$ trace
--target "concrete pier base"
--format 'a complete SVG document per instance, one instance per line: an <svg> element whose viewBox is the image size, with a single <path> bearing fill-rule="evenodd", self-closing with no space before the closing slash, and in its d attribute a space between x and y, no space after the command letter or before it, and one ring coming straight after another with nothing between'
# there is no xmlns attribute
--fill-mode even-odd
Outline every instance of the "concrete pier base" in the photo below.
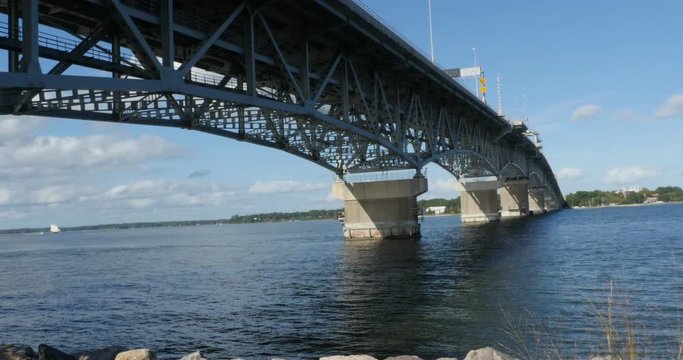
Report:
<svg viewBox="0 0 683 360"><path fill-rule="evenodd" d="M528 180L524 179L517 179L513 180L506 180L501 188L500 196L501 206L501 218L514 218L528 215L529 209L529 203Z"/></svg>
<svg viewBox="0 0 683 360"><path fill-rule="evenodd" d="M418 219L417 196L428 190L427 179L420 176L412 179L380 181L357 183L338 182L333 185L333 194L335 198L344 199L344 215L343 230L345 239L379 239L420 237L420 226Z"/></svg>
<svg viewBox="0 0 683 360"><path fill-rule="evenodd" d="M545 207L545 192L543 187L531 187L528 194L529 212L535 215L542 214L546 212Z"/></svg>
<svg viewBox="0 0 683 360"><path fill-rule="evenodd" d="M487 180L485 181L465 181L456 183L456 189L461 192L461 219L462 223L484 223L500 220L500 215L498 211L498 203L497 192L500 182L497 180Z"/></svg>
<svg viewBox="0 0 683 360"><path fill-rule="evenodd" d="M545 208L547 212L556 211L560 209L560 203L557 199L553 194L546 194L545 201Z"/></svg>

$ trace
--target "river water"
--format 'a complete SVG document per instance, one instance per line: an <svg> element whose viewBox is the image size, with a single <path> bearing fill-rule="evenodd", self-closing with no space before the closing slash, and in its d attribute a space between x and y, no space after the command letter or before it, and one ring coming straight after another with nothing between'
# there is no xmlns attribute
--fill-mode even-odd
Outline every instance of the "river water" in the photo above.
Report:
<svg viewBox="0 0 683 360"><path fill-rule="evenodd" d="M45 235L0 235L0 343L47 343L70 352L115 344L156 349L161 358L175 358L199 348L212 359L281 357L305 358L344 353L369 353L378 357L412 353L428 359L443 356L462 356L470 349L488 346L519 348L522 343L533 347L534 329L538 329L567 354L581 356L604 352L605 344L600 316L606 315L611 283L614 323L628 318L638 336L639 348L652 358L671 358L678 354L677 341L682 330L683 290L680 279L683 260L683 204L639 207L569 210L519 220L478 226L461 226L458 216L426 217L422 224L423 238L418 241L343 241L339 224L334 221L67 232ZM517 332L523 340L514 340L506 329L530 326Z"/></svg>

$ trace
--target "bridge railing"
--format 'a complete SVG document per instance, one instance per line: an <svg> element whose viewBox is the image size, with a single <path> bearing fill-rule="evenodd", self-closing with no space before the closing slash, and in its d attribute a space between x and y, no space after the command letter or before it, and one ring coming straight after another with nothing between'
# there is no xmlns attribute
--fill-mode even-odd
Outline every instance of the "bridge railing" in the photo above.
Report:
<svg viewBox="0 0 683 360"><path fill-rule="evenodd" d="M43 31L39 31L39 45L48 48L64 52L70 52L78 46L80 42L77 38L68 38L48 32ZM360 7L426 59L430 58L427 52L422 49L376 13L360 0L352 0ZM209 31L214 27L213 23L205 19L198 18L182 11L175 11L174 16L177 22L187 25L190 25L201 30ZM139 10L153 13L159 11L159 3L151 0L123 0L122 2L128 6ZM112 52L97 47L93 47L86 52L83 56L95 59L110 62L114 61ZM217 85L223 79L218 75L210 75L193 72L191 76L192 81L209 85ZM134 55L121 53L121 62L135 67L143 67L141 63ZM9 25L7 21L0 21L0 37L10 38L9 29ZM16 37L20 42L22 38L21 25L19 25L18 32ZM434 63L436 67L442 68L438 63Z"/></svg>
<svg viewBox="0 0 683 360"><path fill-rule="evenodd" d="M353 0L354 3L360 7L374 18L381 24L392 32L398 37L420 54L427 59L431 59L430 54L410 40L387 21L382 18L365 4L360 0ZM432 63L441 69L443 69L438 63L434 62Z"/></svg>
<svg viewBox="0 0 683 360"><path fill-rule="evenodd" d="M69 38L44 31L39 31L38 38L38 44L43 47L63 52L72 52L81 42L76 38ZM83 56L98 60L109 62L113 62L113 56L111 52L107 50L103 50L98 47L94 47L85 52ZM138 59L131 54L121 53L121 62L136 67L143 67ZM9 25L7 21L0 21L0 37L10 38ZM22 33L21 25L18 26L16 37L17 41L22 41Z"/></svg>
<svg viewBox="0 0 683 360"><path fill-rule="evenodd" d="M404 170L398 170L378 172L371 172L351 173L345 174L343 179L336 177L334 181L344 181L348 183L362 183L383 181L396 180L405 180L414 178L415 174L415 170L409 169ZM426 176L426 168L422 170L422 174Z"/></svg>
<svg viewBox="0 0 683 360"><path fill-rule="evenodd" d="M62 36L46 31L39 31L39 46L67 53L70 52L80 44L80 40L74 36L70 38ZM224 75L195 68L191 70L189 80L195 83L210 86L218 86L223 81ZM98 47L93 47L83 54L84 57L95 59L108 62L113 62L113 54L109 50ZM142 68L143 66L139 60L132 54L127 54L128 49L122 49L121 63L134 67ZM9 25L7 21L0 21L0 37L10 38ZM272 94L265 88L259 88L257 91L260 96L272 98L277 98L276 94ZM239 90L236 78L232 78L223 86L227 88ZM18 27L18 33L16 37L18 41L22 41L21 26Z"/></svg>
<svg viewBox="0 0 683 360"><path fill-rule="evenodd" d="M377 21L390 30L426 58L429 59L430 57L428 53L419 47L381 17L360 0L352 0L356 4L369 14L374 17ZM204 19L199 18L195 15L187 14L182 11L175 10L173 15L176 22L191 25L200 30L207 31L213 28L213 23ZM122 3L130 7L147 12L154 13L159 13L160 9L158 1L148 0L123 0Z"/></svg>

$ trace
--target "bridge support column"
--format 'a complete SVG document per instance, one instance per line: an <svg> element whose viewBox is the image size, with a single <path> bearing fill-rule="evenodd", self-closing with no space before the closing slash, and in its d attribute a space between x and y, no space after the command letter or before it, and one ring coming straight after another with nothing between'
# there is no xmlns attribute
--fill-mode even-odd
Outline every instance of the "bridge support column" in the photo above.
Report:
<svg viewBox="0 0 683 360"><path fill-rule="evenodd" d="M545 192L543 187L531 187L529 190L529 210L530 214L539 215L537 214L542 214L546 212L545 207Z"/></svg>
<svg viewBox="0 0 683 360"><path fill-rule="evenodd" d="M420 226L417 215L417 196L428 190L427 179L421 176L417 176L412 179L380 181L357 183L338 182L333 185L333 194L336 198L344 200L344 215L343 230L345 239L379 239L420 237Z"/></svg>
<svg viewBox="0 0 683 360"><path fill-rule="evenodd" d="M528 215L529 205L528 179L512 179L504 181L504 182L500 193L501 209L501 218L514 218Z"/></svg>
<svg viewBox="0 0 683 360"><path fill-rule="evenodd" d="M500 221L500 215L498 211L498 204L497 191L500 182L497 180L490 180L486 181L476 181L456 182L456 189L461 192L461 221L464 223L482 223L496 221Z"/></svg>
<svg viewBox="0 0 683 360"><path fill-rule="evenodd" d="M560 207L559 202L554 194L548 194L545 199L545 207L548 212L558 210Z"/></svg>

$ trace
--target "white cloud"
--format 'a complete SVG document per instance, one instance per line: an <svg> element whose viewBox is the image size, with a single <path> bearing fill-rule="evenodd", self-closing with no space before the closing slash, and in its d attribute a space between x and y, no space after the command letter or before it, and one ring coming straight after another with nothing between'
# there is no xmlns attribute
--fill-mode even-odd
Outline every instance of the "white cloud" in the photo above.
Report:
<svg viewBox="0 0 683 360"><path fill-rule="evenodd" d="M42 126L44 122L41 118L30 116L21 116L21 117L6 115L0 115L0 144L5 141L15 139L34 132Z"/></svg>
<svg viewBox="0 0 683 360"><path fill-rule="evenodd" d="M9 189L4 189L0 188L0 206L9 202L11 198L11 193Z"/></svg>
<svg viewBox="0 0 683 360"><path fill-rule="evenodd" d="M191 181L157 180L143 180L115 186L102 193L102 201L113 202L119 201L127 206L136 208L149 207L155 205L175 207L192 207L215 206L221 205L236 196L236 192L219 185L202 183Z"/></svg>
<svg viewBox="0 0 683 360"><path fill-rule="evenodd" d="M0 209L23 210L38 211L46 206L59 206L58 211L73 211L77 208L89 211L140 208L149 208L155 206L166 208L203 208L211 206L222 206L235 198L237 193L225 186L189 180L141 180L114 186L105 187L99 184L80 184L76 186L69 184L57 184L45 186L38 186L18 183L8 188L0 188Z"/></svg>
<svg viewBox="0 0 683 360"><path fill-rule="evenodd" d="M655 118L665 118L672 117L678 115L683 115L683 94L673 94L665 103L661 105L659 109L655 113Z"/></svg>
<svg viewBox="0 0 683 360"><path fill-rule="evenodd" d="M428 192L423 194L417 198L421 200L424 199L443 198L450 199L458 197L460 194L456 189L456 184L457 180L453 177L450 176L446 178L436 178L436 177L428 179Z"/></svg>
<svg viewBox="0 0 683 360"><path fill-rule="evenodd" d="M276 180L274 181L263 182L259 181L253 184L249 187L248 192L254 194L265 194L282 193L301 192L321 190L326 190L332 185L328 183L312 183L289 180Z"/></svg>
<svg viewBox="0 0 683 360"><path fill-rule="evenodd" d="M47 186L42 188L37 189L30 192L29 198L32 204L45 204L45 205L61 203L65 202L73 198L75 194L74 189L70 186Z"/></svg>
<svg viewBox="0 0 683 360"><path fill-rule="evenodd" d="M437 192L444 193L451 192L455 194L456 190L456 184L457 180L454 178L450 179L440 179L428 182L428 187L430 192Z"/></svg>
<svg viewBox="0 0 683 360"><path fill-rule="evenodd" d="M616 167L609 170L605 176L604 181L608 184L632 184L636 182L651 178L657 175L657 172L655 170L649 169L639 166L631 166L627 167Z"/></svg>
<svg viewBox="0 0 683 360"><path fill-rule="evenodd" d="M140 136L136 138L124 138L107 135L90 135L77 137L38 136L30 139L8 142L4 144L0 143L0 175L25 177L34 175L41 176L58 173L69 173L116 168L134 168L142 163L150 161L177 158L183 154L183 149L161 138L152 136Z"/></svg>
<svg viewBox="0 0 683 360"><path fill-rule="evenodd" d="M86 183L79 183L77 186L72 183L44 183L41 178L34 182L33 179L23 179L19 181L9 180L4 188L0 188L0 209L5 208L20 210L32 207L39 207L69 204L86 201L90 199L89 192L92 191L92 186Z"/></svg>
<svg viewBox="0 0 683 360"><path fill-rule="evenodd" d="M595 116L601 111L601 107L597 105L591 104L587 104L581 106L572 112L570 116L570 120L575 121L588 119Z"/></svg>
<svg viewBox="0 0 683 360"><path fill-rule="evenodd" d="M160 188L169 187L170 183L157 180L143 180L135 182L119 185L112 188L105 192L105 196L110 198L121 197L131 197L148 194L154 191L159 191ZM169 191L173 189L165 189Z"/></svg>
<svg viewBox="0 0 683 360"><path fill-rule="evenodd" d="M563 180L567 180L574 179L581 177L583 174L583 170L578 168L562 168L557 171L555 175L556 175L557 179Z"/></svg>
<svg viewBox="0 0 683 360"><path fill-rule="evenodd" d="M142 198L140 199L133 199L125 200L124 203L128 208L144 208L149 207L155 204L157 200L151 199Z"/></svg>
<svg viewBox="0 0 683 360"><path fill-rule="evenodd" d="M117 221L133 221L172 218L199 217L203 214L211 214L210 209L217 207L225 208L235 201L236 192L222 185L211 184L196 178L209 174L208 170L196 172L191 179L169 180L145 180L143 176L155 176L155 166L160 161L174 160L185 155L187 150L160 137L147 135L131 136L123 132L112 134L57 136L35 135L42 123L41 118L21 117L0 117L0 224L0 228L9 227L34 226L38 224L53 221L64 223L91 223Z"/></svg>

